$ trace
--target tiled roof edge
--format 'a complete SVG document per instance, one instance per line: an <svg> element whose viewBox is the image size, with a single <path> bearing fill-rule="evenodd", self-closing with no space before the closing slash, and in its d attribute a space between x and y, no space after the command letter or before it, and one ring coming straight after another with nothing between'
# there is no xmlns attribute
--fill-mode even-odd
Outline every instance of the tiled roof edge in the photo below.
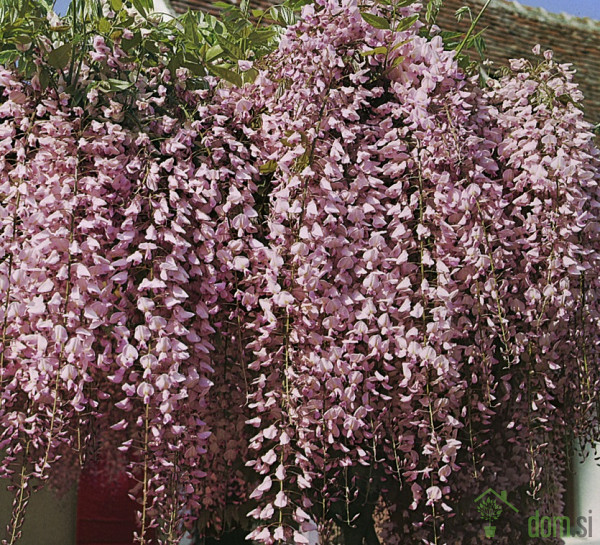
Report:
<svg viewBox="0 0 600 545"><path fill-rule="evenodd" d="M587 31L600 32L600 21L587 17L579 17L568 14L564 12L558 13L549 12L544 7L537 7L525 6L516 0L512 1L502 0L492 0L488 9L501 9L510 12L532 19L552 25L566 26ZM483 3L482 0L477 0L478 3Z"/></svg>
<svg viewBox="0 0 600 545"><path fill-rule="evenodd" d="M506 0L492 0L489 8L509 11L525 17L550 24L566 26L587 31L600 32L600 21L587 17L576 17L565 12L557 13L550 12L542 7L536 7L526 6L515 0L510 1ZM166 5L174 12L169 0L163 0ZM478 3L483 4L484 0L477 0Z"/></svg>

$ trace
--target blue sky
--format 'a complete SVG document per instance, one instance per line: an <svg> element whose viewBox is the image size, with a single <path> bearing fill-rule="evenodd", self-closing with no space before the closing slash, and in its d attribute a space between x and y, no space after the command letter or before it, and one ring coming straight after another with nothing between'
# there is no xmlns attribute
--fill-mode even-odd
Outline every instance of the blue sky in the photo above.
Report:
<svg viewBox="0 0 600 545"><path fill-rule="evenodd" d="M566 12L579 17L592 17L600 20L600 0L520 0L522 4L539 7L543 7L552 12ZM56 11L61 14L65 12L70 0L56 0Z"/></svg>
<svg viewBox="0 0 600 545"><path fill-rule="evenodd" d="M538 7L542 7L551 12L564 12L581 17L590 17L600 20L600 0L519 0L521 4Z"/></svg>
<svg viewBox="0 0 600 545"><path fill-rule="evenodd" d="M65 13L67 8L70 3L70 0L56 0L56 2L54 6L55 8L56 13L60 14L64 14Z"/></svg>

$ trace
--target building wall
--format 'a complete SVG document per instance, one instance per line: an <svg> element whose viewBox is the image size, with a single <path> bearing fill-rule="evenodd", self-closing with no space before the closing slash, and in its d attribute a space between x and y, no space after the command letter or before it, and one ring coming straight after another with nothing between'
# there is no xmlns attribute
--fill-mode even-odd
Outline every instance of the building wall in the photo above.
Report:
<svg viewBox="0 0 600 545"><path fill-rule="evenodd" d="M77 502L77 490L74 488L61 498L57 498L54 494L47 489L43 489L32 495L26 513L22 536L17 545L75 545L76 516ZM6 490L5 483L0 480L0 537L5 537L6 527L9 522L12 510L13 493Z"/></svg>

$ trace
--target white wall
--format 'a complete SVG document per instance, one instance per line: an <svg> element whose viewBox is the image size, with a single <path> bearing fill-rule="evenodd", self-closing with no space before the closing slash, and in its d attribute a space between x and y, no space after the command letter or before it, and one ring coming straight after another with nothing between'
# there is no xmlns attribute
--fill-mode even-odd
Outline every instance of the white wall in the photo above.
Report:
<svg viewBox="0 0 600 545"><path fill-rule="evenodd" d="M576 463L576 467L574 475L574 482L573 507L572 512L575 517L579 516L592 517L592 523L591 537L581 538L564 538L565 545L600 545L600 467L594 457L594 449L589 447L586 450L588 456L584 463ZM575 462L581 462L580 453L575 453Z"/></svg>
<svg viewBox="0 0 600 545"><path fill-rule="evenodd" d="M166 13L170 15L175 15L174 11L171 7L168 0L154 0L154 11L158 13Z"/></svg>

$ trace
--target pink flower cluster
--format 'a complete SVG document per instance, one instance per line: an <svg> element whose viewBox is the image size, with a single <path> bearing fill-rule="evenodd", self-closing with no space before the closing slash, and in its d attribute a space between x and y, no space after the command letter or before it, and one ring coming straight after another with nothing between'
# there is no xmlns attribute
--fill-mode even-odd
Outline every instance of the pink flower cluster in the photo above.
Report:
<svg viewBox="0 0 600 545"><path fill-rule="evenodd" d="M129 452L129 469L141 483L137 494L142 500L142 534L156 522L156 509L178 516L161 517L163 534L170 537L181 532L177 525L185 507L198 507L199 483L205 473L196 466L210 432L203 418L204 398L212 383L215 320L227 287L214 263L216 250L214 219L208 217L220 197L215 181L202 176L194 163L194 142L198 134L192 123L150 109L144 131L136 132L111 120L121 107L115 100L97 112L70 107L67 95L50 92L40 97L7 72L2 72L2 199L2 367L1 445L8 455L2 459L2 475L28 476L16 486L27 486L30 477L50 478L51 464L75 448L82 461L111 448ZM160 97L162 74L148 74L142 93Z"/></svg>
<svg viewBox="0 0 600 545"><path fill-rule="evenodd" d="M205 513L205 528L221 531L228 506L247 505L256 523L248 537L262 543L308 543L304 533L334 517L348 525L384 491L386 543L473 543L481 529L475 521L474 493L489 486L513 491L519 503L554 513L561 506L564 481L559 471L573 437L596 441L600 318L600 155L576 102L581 99L569 68L547 57L537 66L515 60L510 74L484 88L465 76L438 36L430 40L418 35L419 22L406 31L377 30L364 21L355 3L324 0L303 8L301 21L283 36L278 51L257 64L257 80L238 89L208 78L206 91L190 92L161 66L142 75L135 106L90 93L86 108L72 107L67 94L36 89L7 71L0 72L0 343L0 447L6 451L0 470L21 491L33 477L50 480L75 453L82 463L99 454L124 462L140 484L133 492L141 502L139 543L148 542L148 529L157 526L160 543L176 543L186 521ZM97 39L92 60L124 68L121 51ZM503 536L508 542L524 542L523 528L509 520ZM24 495L17 493L13 528L17 531ZM128 122L127 108L132 108L138 124Z"/></svg>

